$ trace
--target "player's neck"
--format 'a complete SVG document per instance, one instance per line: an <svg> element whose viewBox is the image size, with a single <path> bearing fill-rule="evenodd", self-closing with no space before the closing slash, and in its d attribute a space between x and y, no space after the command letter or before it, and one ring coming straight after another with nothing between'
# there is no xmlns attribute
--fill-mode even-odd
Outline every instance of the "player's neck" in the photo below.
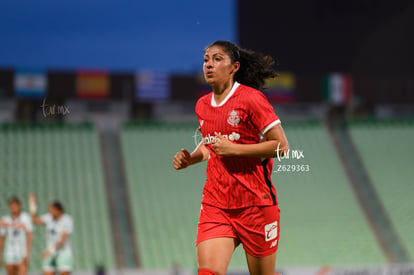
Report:
<svg viewBox="0 0 414 275"><path fill-rule="evenodd" d="M55 221L59 220L63 215L63 213L62 213L58 214L58 215L53 217Z"/></svg>
<svg viewBox="0 0 414 275"><path fill-rule="evenodd" d="M12 213L11 216L12 220L13 220L17 219L20 215L20 213Z"/></svg>
<svg viewBox="0 0 414 275"><path fill-rule="evenodd" d="M220 104L226 97L231 90L234 84L234 80L230 80L230 81L218 84L213 86L213 93L214 99L217 104Z"/></svg>

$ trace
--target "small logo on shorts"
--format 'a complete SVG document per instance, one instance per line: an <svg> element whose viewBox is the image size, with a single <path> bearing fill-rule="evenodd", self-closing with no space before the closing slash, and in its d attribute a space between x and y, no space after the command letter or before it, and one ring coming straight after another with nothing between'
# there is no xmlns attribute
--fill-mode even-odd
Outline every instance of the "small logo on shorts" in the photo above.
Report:
<svg viewBox="0 0 414 275"><path fill-rule="evenodd" d="M272 242L270 246L270 248L276 247L276 246L278 242L278 240L276 240Z"/></svg>
<svg viewBox="0 0 414 275"><path fill-rule="evenodd" d="M264 229L265 233L265 240L266 242L277 238L278 233L277 230L278 226L278 222L276 221L270 224L265 225Z"/></svg>

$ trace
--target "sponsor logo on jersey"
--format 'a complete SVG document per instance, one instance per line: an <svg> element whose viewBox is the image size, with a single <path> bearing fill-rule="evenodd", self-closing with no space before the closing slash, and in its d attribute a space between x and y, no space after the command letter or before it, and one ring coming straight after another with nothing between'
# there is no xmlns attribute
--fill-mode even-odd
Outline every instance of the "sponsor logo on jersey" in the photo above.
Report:
<svg viewBox="0 0 414 275"><path fill-rule="evenodd" d="M207 136L203 137L203 142L205 145L212 144L216 142L217 137L216 135L212 135L208 134ZM240 139L240 134L236 132L232 132L231 134L227 135L222 135L220 132L219 134L223 136L225 138L231 141L236 141Z"/></svg>
<svg viewBox="0 0 414 275"><path fill-rule="evenodd" d="M230 125L235 126L239 124L240 120L239 112L235 110L233 110L229 112L227 121Z"/></svg>
<svg viewBox="0 0 414 275"><path fill-rule="evenodd" d="M265 239L266 241L270 241L276 239L278 234L277 230L278 226L278 222L276 220L275 222L265 225L264 229L265 233Z"/></svg>

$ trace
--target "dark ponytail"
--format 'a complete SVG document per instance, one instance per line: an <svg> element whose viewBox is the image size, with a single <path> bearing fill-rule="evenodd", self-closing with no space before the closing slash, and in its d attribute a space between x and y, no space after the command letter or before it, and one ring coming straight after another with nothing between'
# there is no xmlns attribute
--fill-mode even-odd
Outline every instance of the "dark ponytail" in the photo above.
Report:
<svg viewBox="0 0 414 275"><path fill-rule="evenodd" d="M225 52L229 55L233 63L239 61L241 66L234 76L234 80L244 85L249 86L256 89L262 89L265 83L266 79L274 78L279 74L272 68L275 64L275 60L271 56L245 49L239 47L233 43L228 41L215 41L205 48L207 49L213 46L217 46L222 47Z"/></svg>

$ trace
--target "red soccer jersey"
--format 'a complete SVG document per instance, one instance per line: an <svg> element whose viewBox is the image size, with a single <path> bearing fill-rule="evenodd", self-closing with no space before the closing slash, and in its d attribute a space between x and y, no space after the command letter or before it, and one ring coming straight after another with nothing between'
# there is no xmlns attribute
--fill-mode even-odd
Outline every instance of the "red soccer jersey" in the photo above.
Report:
<svg viewBox="0 0 414 275"><path fill-rule="evenodd" d="M266 97L259 91L236 82L226 98L217 106L212 93L204 96L197 101L196 112L199 122L199 130L202 135L204 144L210 152L210 156L207 166L207 180L204 187L202 203L225 209L232 209L256 206L277 205L276 192L271 180L273 159L262 159L254 157L225 157L217 155L211 145L215 140L215 132L219 133L224 137L235 143L242 144L255 144L264 140L263 135L280 121Z"/></svg>

